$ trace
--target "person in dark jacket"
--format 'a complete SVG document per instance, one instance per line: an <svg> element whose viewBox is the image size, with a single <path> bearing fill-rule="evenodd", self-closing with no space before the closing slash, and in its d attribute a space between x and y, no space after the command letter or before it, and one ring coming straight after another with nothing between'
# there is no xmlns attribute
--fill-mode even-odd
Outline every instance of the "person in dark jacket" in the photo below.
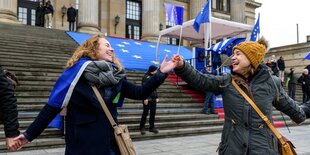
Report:
<svg viewBox="0 0 310 155"><path fill-rule="evenodd" d="M155 124L156 106L156 105L159 101L157 92L158 91L154 90L147 99L143 100L143 113L141 117L140 126L139 128L142 135L146 134L145 133L145 127L146 119L148 115L149 110L150 111L149 124L149 131L154 133L158 133L159 132L155 127L154 122ZM157 70L157 67L153 65L150 65L147 72L144 76L142 80L142 84L143 84L149 81L152 76L154 76Z"/></svg>
<svg viewBox="0 0 310 155"><path fill-rule="evenodd" d="M281 56L280 57L277 61L277 63L279 71L279 78L281 79L282 83L284 82L284 78L285 64L284 58Z"/></svg>
<svg viewBox="0 0 310 155"><path fill-rule="evenodd" d="M73 4L70 4L70 8L68 8L67 13L67 20L69 23L69 31L75 31L75 26L76 14L76 10L73 6Z"/></svg>
<svg viewBox="0 0 310 155"><path fill-rule="evenodd" d="M45 16L43 2L41 1L39 5L36 9L36 16L35 25L37 26L44 27L44 14Z"/></svg>
<svg viewBox="0 0 310 155"><path fill-rule="evenodd" d="M304 69L302 74L298 79L298 84L299 82L302 86L303 98L303 103L307 102L310 98L310 78L308 69Z"/></svg>
<svg viewBox="0 0 310 155"><path fill-rule="evenodd" d="M295 70L294 68L290 68L290 73L288 75L287 79L288 83L287 81L288 85L288 95L294 100L295 100L295 96L296 86L298 84L297 77L296 77L294 72Z"/></svg>
<svg viewBox="0 0 310 155"><path fill-rule="evenodd" d="M76 49L72 56L67 63L67 68L58 79L53 89L48 102L41 111L33 123L28 127L26 131L15 139L19 141L24 145L39 136L55 116L60 112L62 108L67 107L65 134L66 147L65 152L66 155L120 155L119 149L114 136L114 131L91 87L92 84L98 88L113 118L117 123L117 106L120 106L125 97L138 100L145 100L158 86L164 82L168 72L172 69L171 66L175 66L172 61L166 62L167 56L162 63L160 68L155 75L142 85L135 85L126 80L126 75L122 66L114 55L114 50L104 36L98 35L94 35L88 39ZM62 92L68 89L65 96ZM78 71L74 70L78 67Z"/></svg>
<svg viewBox="0 0 310 155"><path fill-rule="evenodd" d="M46 4L44 8L45 17L44 15L45 27L48 28L52 28L52 20L54 19L52 19L54 11L52 4L51 6L51 1L49 0L46 2Z"/></svg>
<svg viewBox="0 0 310 155"><path fill-rule="evenodd" d="M273 71L273 75L277 76L278 78L279 76L279 70L275 56L276 55L272 55L270 62L271 64L271 70Z"/></svg>
<svg viewBox="0 0 310 155"><path fill-rule="evenodd" d="M17 100L14 94L14 90L13 87L7 79L1 66L0 67L0 117L1 125L3 122L4 126L5 138L6 142L6 146L9 151L16 150L20 145L18 141L14 141L14 137L18 136L20 133L18 129L19 128L17 106Z"/></svg>
<svg viewBox="0 0 310 155"><path fill-rule="evenodd" d="M243 154L250 155L259 155L263 154L278 155L278 140L262 119L247 101L232 84L233 79L249 97L255 102L258 107L271 122L272 118L273 107L289 116L292 120L298 124L304 121L308 115L305 114L304 107L298 106L297 102L291 99L286 93L281 84L281 80L275 76L271 75L270 69L262 61L265 55L268 43L262 38L256 42L246 41L248 42L243 42L233 47L232 64L232 74L222 75L224 76L204 75L198 72L187 62L183 60L178 54L172 58L172 61L176 63L177 67L174 69L175 73L191 86L202 91L210 91L222 94L225 116L224 126L223 128L221 142L218 149L220 155L239 155Z"/></svg>

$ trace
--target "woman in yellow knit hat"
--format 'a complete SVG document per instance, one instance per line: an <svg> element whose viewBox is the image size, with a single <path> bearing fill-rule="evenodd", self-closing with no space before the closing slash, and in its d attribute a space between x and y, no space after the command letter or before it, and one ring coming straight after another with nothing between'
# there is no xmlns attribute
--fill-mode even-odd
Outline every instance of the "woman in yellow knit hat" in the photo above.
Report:
<svg viewBox="0 0 310 155"><path fill-rule="evenodd" d="M267 118L272 121L272 117L273 107L289 116L292 120L298 124L304 121L306 118L305 110L310 107L302 107L298 106L297 102L290 98L282 87L280 79L272 75L271 70L262 62L268 47L268 45L265 39L261 39L256 42L243 42L233 48L232 63L232 73L227 75L220 76L208 75L204 75L198 72L187 62L182 60L182 59L179 55L175 55L171 60L176 64L175 73L190 85L201 91L211 91L215 93L221 93L223 96L223 100L225 115L224 129L223 127L221 142L218 149L220 155L228 154L237 155L243 154L258 155L265 154L274 155L279 154L278 149L278 141L272 132L261 118L242 95L238 91L231 82L234 80L248 96L252 99ZM309 109L307 112L307 117L309 117Z"/></svg>

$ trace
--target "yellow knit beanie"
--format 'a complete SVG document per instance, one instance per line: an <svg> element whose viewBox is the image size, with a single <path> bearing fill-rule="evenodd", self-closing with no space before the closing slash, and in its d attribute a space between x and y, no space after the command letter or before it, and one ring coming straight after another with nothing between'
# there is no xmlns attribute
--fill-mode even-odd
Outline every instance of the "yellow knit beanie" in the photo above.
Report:
<svg viewBox="0 0 310 155"><path fill-rule="evenodd" d="M250 42L252 41L244 42L243 42L237 45L233 48L233 52L235 49L239 49L242 53L244 53L249 60L251 64L254 68L254 69L258 69L257 68L264 58L268 45L267 41L263 38L262 38L256 42Z"/></svg>

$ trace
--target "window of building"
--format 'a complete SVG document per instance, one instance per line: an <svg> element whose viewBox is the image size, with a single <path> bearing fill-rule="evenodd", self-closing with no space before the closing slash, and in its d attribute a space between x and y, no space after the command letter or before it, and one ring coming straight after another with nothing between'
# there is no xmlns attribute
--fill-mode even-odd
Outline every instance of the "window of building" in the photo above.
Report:
<svg viewBox="0 0 310 155"><path fill-rule="evenodd" d="M36 14L36 10L35 9L31 9L31 25L34 26L35 26Z"/></svg>
<svg viewBox="0 0 310 155"><path fill-rule="evenodd" d="M212 3L212 9L217 10L215 11L219 11L225 13L230 13L230 0L213 0L211 1Z"/></svg>
<svg viewBox="0 0 310 155"><path fill-rule="evenodd" d="M19 10L18 15L19 22L20 20L23 24L27 24L27 8L20 7L17 9Z"/></svg>
<svg viewBox="0 0 310 155"><path fill-rule="evenodd" d="M142 9L141 0L127 0L126 3L126 38L141 40L142 28L142 21L141 23L142 15L141 11Z"/></svg>

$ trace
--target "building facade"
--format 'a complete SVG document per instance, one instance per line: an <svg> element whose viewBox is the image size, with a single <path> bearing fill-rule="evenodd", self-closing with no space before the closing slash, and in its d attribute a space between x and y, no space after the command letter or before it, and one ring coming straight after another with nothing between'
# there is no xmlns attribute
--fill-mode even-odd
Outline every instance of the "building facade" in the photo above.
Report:
<svg viewBox="0 0 310 155"><path fill-rule="evenodd" d="M141 40L156 41L160 30L173 26L174 24L168 22L164 5L164 3L168 3L180 6L184 6L184 15L183 20L186 21L194 19L206 0L50 0L54 8L54 14L52 19L53 23L52 27L56 29L68 30L68 25L66 13L66 10L72 3L78 11L77 26L77 32L94 33L102 33L106 35L111 36ZM212 0L212 16L247 24L254 24L255 20L255 9L261 6L261 4L252 0ZM35 10L38 5L40 0L0 0L0 21L5 22L34 25L35 17ZM170 44L178 44L178 39L166 38L164 41ZM43 1L45 4L46 0Z"/></svg>
<svg viewBox="0 0 310 155"><path fill-rule="evenodd" d="M286 68L285 67L285 72L287 75L290 71L290 68L293 67L295 68L295 72L298 76L302 74L303 69L308 65L310 65L310 60L305 60L304 57L309 53L310 49L310 36L307 36L307 41L303 43L299 43L290 45L281 46L273 48L270 49L267 53L264 60L271 59L272 54L273 56L274 54L277 60L278 60L281 55L284 59Z"/></svg>

